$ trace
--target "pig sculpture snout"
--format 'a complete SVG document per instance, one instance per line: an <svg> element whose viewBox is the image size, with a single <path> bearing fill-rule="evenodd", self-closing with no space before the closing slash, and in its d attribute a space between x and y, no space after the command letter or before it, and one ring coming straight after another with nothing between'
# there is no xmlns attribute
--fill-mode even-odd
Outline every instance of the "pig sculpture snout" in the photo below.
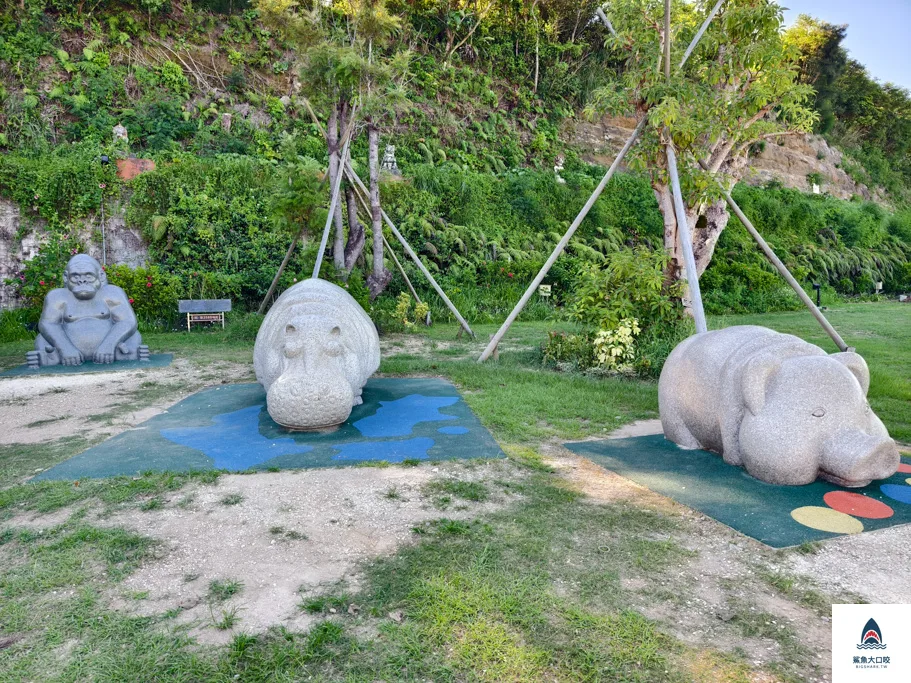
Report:
<svg viewBox="0 0 911 683"><path fill-rule="evenodd" d="M891 438L868 434L858 429L844 429L837 432L824 444L820 473L820 477L839 485L852 488L867 486L872 480L888 478L896 471L899 459L896 445Z"/></svg>

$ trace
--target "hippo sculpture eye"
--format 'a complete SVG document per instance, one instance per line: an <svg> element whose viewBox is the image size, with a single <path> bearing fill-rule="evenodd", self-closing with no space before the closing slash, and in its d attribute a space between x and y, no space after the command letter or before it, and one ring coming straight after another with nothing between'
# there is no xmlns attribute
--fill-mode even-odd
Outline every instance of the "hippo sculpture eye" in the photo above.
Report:
<svg viewBox="0 0 911 683"><path fill-rule="evenodd" d="M820 418L825 416L826 415L826 411L825 409L821 407L817 407L817 408L813 410L812 415L813 417Z"/></svg>

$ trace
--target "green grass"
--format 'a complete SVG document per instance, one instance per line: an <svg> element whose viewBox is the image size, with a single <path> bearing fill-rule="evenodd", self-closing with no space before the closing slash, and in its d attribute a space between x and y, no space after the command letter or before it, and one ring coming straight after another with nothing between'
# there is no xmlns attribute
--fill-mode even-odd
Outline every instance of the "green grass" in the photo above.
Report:
<svg viewBox="0 0 911 683"><path fill-rule="evenodd" d="M189 482L212 484L218 479L219 473L213 470L192 473L146 473L138 477L117 477L105 479L93 479L82 481L42 481L31 484L14 486L0 490L0 519L7 518L18 512L32 511L46 513L87 501L96 501L108 507L129 504L138 500L145 500L145 504L168 492L177 491Z"/></svg>
<svg viewBox="0 0 911 683"><path fill-rule="evenodd" d="M69 458L98 443L102 438L89 439L78 435L73 435L50 442L31 444L21 444L17 443L0 445L0 490L22 481ZM0 492L0 501L2 501L2 492Z"/></svg>
<svg viewBox="0 0 911 683"><path fill-rule="evenodd" d="M12 528L0 533L0 621L5 632L24 636L0 652L0 668L10 680L188 680L459 681L680 681L692 679L690 661L712 662L705 671L735 671L734 680L748 680L746 664L703 647L692 651L635 608L639 597L624 587L631 578L649 582L648 599L678 612L695 578L684 573L694 554L682 545L679 519L631 504L593 504L560 483L537 449L542 441L601 435L631 420L657 415L655 382L585 377L542 370L537 348L552 325L519 322L501 346L500 360L480 366L474 360L496 325L478 325L479 340L462 339L451 353L387 355L381 369L388 374L443 376L455 382L474 411L525 474L515 480L475 482L445 479L430 483L424 493L443 499L478 502L489 499L493 487L513 503L472 521L437 518L415 528L415 543L364 567L356 598L343 593L303 598L300 609L323 618L305 634L276 629L260 634L238 634L223 648L197 646L171 621L179 610L140 619L109 609L104 595L158 547L124 530L87 527L76 512L66 523L44 533ZM70 506L158 508L190 481L212 482L219 473L145 475L141 477L12 485L31 472L59 461L85 444L64 442L4 450L0 518L26 511L49 512ZM911 374L908 319L911 307L879 304L849 306L830 312L832 322L866 359L872 370L871 402L896 437L911 440L908 379ZM819 677L819 669L791 628L773 616L739 604L731 626L745 637L778 642L782 655L771 665L785 681ZM159 349L190 355L200 362L245 358L252 342L217 330L152 336ZM761 324L824 344L825 340L809 313L714 318L709 325ZM822 613L832 599L789 576L756 568L757 575L783 597ZM238 582L223 578L208 584L213 627L229 630L238 624L238 612L221 604L243 590ZM427 332L431 344L455 339L456 326L439 324ZM285 527L271 527L270 537L302 541ZM20 353L16 344L0 345L0 360ZM221 503L240 504L240 494L227 494ZM402 494L394 487L381 494L395 501ZM361 610L347 611L354 600Z"/></svg>
<svg viewBox="0 0 911 683"><path fill-rule="evenodd" d="M212 580L209 584L207 596L210 602L223 602L240 593L243 588L243 584L235 580Z"/></svg>

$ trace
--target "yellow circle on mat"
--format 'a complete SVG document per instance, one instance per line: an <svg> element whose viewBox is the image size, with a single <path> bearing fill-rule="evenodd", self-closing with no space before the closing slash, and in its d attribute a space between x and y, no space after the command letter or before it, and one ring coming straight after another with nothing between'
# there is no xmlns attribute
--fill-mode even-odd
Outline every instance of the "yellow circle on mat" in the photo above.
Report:
<svg viewBox="0 0 911 683"><path fill-rule="evenodd" d="M847 514L826 507L816 506L807 506L794 509L791 513L792 518L805 526L815 529L833 533L852 534L861 533L864 529L863 524L855 518Z"/></svg>
<svg viewBox="0 0 911 683"><path fill-rule="evenodd" d="M909 479L906 479L906 484L907 482L910 486L911 484L911 478L907 478Z"/></svg>

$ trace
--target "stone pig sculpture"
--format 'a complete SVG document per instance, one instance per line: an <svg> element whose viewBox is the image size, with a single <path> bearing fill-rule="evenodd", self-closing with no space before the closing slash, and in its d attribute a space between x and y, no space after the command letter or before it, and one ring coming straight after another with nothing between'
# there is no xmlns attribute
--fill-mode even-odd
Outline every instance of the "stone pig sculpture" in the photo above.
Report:
<svg viewBox="0 0 911 683"><path fill-rule="evenodd" d="M267 391L267 410L276 423L295 430L315 430L339 425L347 419L353 406L361 403L361 391L367 380L380 366L379 336L369 316L344 289L320 279L308 279L294 285L282 294L265 317L256 339L254 350L254 368L257 379Z"/></svg>
<svg viewBox="0 0 911 683"><path fill-rule="evenodd" d="M818 476L844 487L859 487L894 474L901 460L896 445L866 401L870 373L862 357L852 351L828 355L820 348L795 337L757 326L738 326L692 336L677 346L667 359L659 380L659 409L665 437L686 449L700 448L720 453L726 463L744 467L752 476L772 484L801 485L813 482Z"/></svg>

